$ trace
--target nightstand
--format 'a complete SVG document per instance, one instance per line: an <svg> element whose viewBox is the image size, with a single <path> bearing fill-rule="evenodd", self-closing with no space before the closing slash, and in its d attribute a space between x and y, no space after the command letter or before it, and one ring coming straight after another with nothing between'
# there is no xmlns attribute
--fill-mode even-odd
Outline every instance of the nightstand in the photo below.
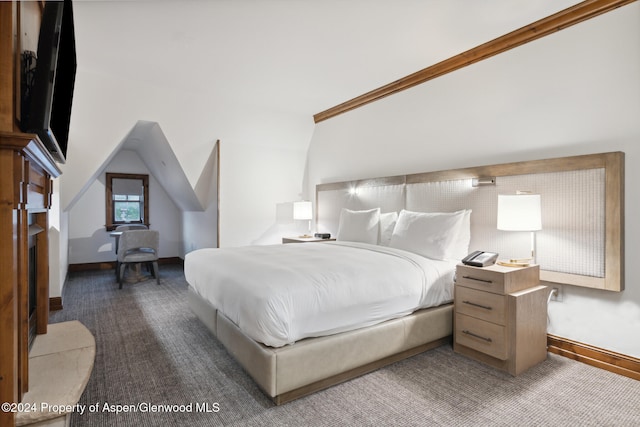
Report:
<svg viewBox="0 0 640 427"><path fill-rule="evenodd" d="M482 268L463 265L457 265L454 304L454 351L499 369L506 371L515 376L547 358L547 287L539 284L539 266L514 268L497 265Z"/></svg>
<svg viewBox="0 0 640 427"><path fill-rule="evenodd" d="M334 238L324 239L313 237L305 238L307 237L284 237L282 238L282 242L283 244L290 243L301 243L318 242L322 242L335 241L336 239Z"/></svg>

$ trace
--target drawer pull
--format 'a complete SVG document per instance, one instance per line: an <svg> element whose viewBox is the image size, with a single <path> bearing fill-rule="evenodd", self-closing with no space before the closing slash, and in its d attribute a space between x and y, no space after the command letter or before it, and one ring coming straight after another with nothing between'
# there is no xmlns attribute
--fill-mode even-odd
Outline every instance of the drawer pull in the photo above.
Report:
<svg viewBox="0 0 640 427"><path fill-rule="evenodd" d="M479 304L469 301L463 301L464 304L467 304L476 307L488 310L492 310L492 307Z"/></svg>
<svg viewBox="0 0 640 427"><path fill-rule="evenodd" d="M491 280L485 279L476 278L471 276L463 276L464 279L467 279L481 282L488 283L493 283Z"/></svg>
<svg viewBox="0 0 640 427"><path fill-rule="evenodd" d="M467 330L463 330L462 332L473 337L481 339L487 342L492 342L492 339L490 338L484 337L476 334Z"/></svg>

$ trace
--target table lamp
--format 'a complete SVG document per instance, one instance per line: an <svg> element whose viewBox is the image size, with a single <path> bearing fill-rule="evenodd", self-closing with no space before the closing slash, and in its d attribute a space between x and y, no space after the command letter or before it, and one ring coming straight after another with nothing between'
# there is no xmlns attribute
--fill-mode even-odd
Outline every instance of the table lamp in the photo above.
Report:
<svg viewBox="0 0 640 427"><path fill-rule="evenodd" d="M535 231L541 230L541 199L539 194L532 194L528 192L518 192L514 195L498 195L497 229L508 231L531 231L531 258L522 260L518 259L511 259L512 263L521 263L527 266L529 262L535 263L535 254L536 248Z"/></svg>
<svg viewBox="0 0 640 427"><path fill-rule="evenodd" d="M312 203L309 201L302 201L298 202L293 202L293 216L294 220L308 220L308 233L298 237L304 238L308 238L313 237L310 235L311 231L312 207Z"/></svg>

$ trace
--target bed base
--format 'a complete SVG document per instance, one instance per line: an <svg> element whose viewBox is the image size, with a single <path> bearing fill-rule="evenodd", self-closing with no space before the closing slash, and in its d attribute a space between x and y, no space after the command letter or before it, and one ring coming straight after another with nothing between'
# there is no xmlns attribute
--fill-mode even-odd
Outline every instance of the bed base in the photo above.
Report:
<svg viewBox="0 0 640 427"><path fill-rule="evenodd" d="M350 370L307 385L271 398L277 406L314 393L357 377L374 371L386 366L440 346L452 343L452 334L445 337L402 352Z"/></svg>
<svg viewBox="0 0 640 427"><path fill-rule="evenodd" d="M421 310L402 318L394 319L371 326L330 336L304 339L292 345L276 348L268 347L249 338L232 322L189 287L188 300L191 309L270 398L279 405L340 383L398 361L450 342L452 333L453 305L449 304Z"/></svg>

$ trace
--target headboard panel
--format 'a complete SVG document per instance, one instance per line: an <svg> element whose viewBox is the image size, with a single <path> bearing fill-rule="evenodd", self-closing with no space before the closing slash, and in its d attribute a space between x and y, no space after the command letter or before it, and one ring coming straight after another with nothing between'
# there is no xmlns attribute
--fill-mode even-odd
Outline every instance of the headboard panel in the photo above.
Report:
<svg viewBox="0 0 640 427"><path fill-rule="evenodd" d="M333 190L317 191L317 230L327 230L335 236L338 230L340 212L343 207L352 210L365 210L380 207L381 212L399 211L404 208L405 196L405 185L391 180L374 180L369 182L361 181L350 186L341 186Z"/></svg>
<svg viewBox="0 0 640 427"><path fill-rule="evenodd" d="M380 207L382 212L407 210L429 212L448 212L464 209L472 209L470 250L480 249L497 252L508 258L528 256L529 233L496 230L497 194L515 194L519 189L541 194L543 229L537 233L537 261L541 266L541 279L545 281L617 291L623 290L624 205L623 201L624 153L617 152L592 155L524 162L348 182L317 185L317 230L336 234L341 207L357 210ZM495 185L473 187L472 178L495 177Z"/></svg>

